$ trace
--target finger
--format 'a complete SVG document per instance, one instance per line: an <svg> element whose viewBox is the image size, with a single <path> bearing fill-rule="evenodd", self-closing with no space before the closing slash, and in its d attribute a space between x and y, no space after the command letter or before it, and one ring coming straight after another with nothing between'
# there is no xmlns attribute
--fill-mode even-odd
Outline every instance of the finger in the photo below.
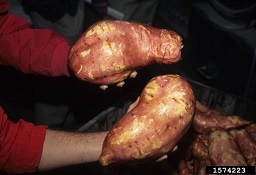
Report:
<svg viewBox="0 0 256 175"><path fill-rule="evenodd" d="M135 102L132 103L129 107L127 111L128 112L129 112L138 104L139 100L140 97L138 97Z"/></svg>
<svg viewBox="0 0 256 175"><path fill-rule="evenodd" d="M173 149L172 152L176 151L178 148L177 144Z"/></svg>
<svg viewBox="0 0 256 175"><path fill-rule="evenodd" d="M164 160L168 158L168 157L169 156L165 155L156 160L156 162L159 162Z"/></svg>

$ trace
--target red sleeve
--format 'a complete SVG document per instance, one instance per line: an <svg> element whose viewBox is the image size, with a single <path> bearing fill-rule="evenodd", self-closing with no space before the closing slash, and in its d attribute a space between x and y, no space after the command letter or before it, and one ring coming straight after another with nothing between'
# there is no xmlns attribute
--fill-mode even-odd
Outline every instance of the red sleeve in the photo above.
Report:
<svg viewBox="0 0 256 175"><path fill-rule="evenodd" d="M13 67L24 73L31 74L38 74L46 76L70 76L68 69L67 60L68 52L70 47L66 39L65 39L55 31L46 29L31 29L29 23L25 20L20 17L13 14L0 15L0 43L1 47L0 52L0 64ZM3 0L0 0L0 4L1 4Z"/></svg>
<svg viewBox="0 0 256 175"><path fill-rule="evenodd" d="M43 148L43 145L46 133L46 126L35 126L31 123L28 123L20 119L17 123L11 122L13 121L8 120L7 116L4 111L0 106L0 172L14 173L33 172L37 170L40 161Z"/></svg>

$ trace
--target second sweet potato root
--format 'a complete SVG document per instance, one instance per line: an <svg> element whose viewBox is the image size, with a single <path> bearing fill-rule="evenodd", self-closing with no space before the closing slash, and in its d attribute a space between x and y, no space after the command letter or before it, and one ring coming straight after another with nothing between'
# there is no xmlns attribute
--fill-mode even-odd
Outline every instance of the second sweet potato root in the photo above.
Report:
<svg viewBox="0 0 256 175"><path fill-rule="evenodd" d="M154 27L143 24L133 22L110 20L104 20L96 23L87 29L81 37L70 50L68 58L69 62L68 62L70 69L76 77L84 81L87 81L91 83L103 85L104 90L109 84L117 84L124 81L127 77L135 77L136 75L135 70L153 63L166 64L171 64L180 60L182 44L180 36L176 32L163 29L154 28Z"/></svg>

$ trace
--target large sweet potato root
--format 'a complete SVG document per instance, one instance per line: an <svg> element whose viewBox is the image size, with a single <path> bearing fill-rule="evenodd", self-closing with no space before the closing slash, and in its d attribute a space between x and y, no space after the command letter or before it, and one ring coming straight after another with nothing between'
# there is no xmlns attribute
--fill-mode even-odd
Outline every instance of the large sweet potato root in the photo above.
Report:
<svg viewBox="0 0 256 175"><path fill-rule="evenodd" d="M121 82L129 76L133 72L139 68L155 62L163 64L170 64L179 61L180 59L182 45L180 36L173 31L151 27L143 24L131 22L111 20L104 20L96 23L86 30L79 40L74 45L71 49L69 55L69 66L74 75L80 79L92 83L104 85L113 84Z"/></svg>
<svg viewBox="0 0 256 175"><path fill-rule="evenodd" d="M139 163L147 160L156 159L162 156L174 148L178 142L187 131L191 124L195 108L195 100L193 92L189 83L184 79L178 75L161 75L151 79L142 92L137 105L120 120L115 125L109 132L105 139L102 152L99 159L102 165L106 166L112 163Z"/></svg>

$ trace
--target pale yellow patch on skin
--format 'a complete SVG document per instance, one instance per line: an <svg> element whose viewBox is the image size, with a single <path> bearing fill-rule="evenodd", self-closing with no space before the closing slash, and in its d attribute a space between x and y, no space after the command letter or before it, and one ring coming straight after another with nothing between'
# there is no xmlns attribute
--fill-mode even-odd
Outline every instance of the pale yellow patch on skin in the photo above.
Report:
<svg viewBox="0 0 256 175"><path fill-rule="evenodd" d="M230 149L228 149L222 156L220 161L220 165L222 162L223 164L228 163L230 162L227 162L231 160L235 158L234 157L233 155L236 155L236 159L239 163L240 162L241 165L246 165L246 162L243 156L238 152L234 150Z"/></svg>
<svg viewBox="0 0 256 175"><path fill-rule="evenodd" d="M140 150L140 156L137 158L143 158L150 154L150 151L144 151Z"/></svg>
<svg viewBox="0 0 256 175"><path fill-rule="evenodd" d="M135 119L132 124L132 125L134 129L130 130L128 130L125 132L121 132L121 134L114 138L111 142L111 144L118 144L116 145L122 144L126 144L124 143L131 141L129 140L134 140L134 137L135 139L137 133L139 132L144 128L145 124L137 119ZM121 129L123 128L118 128Z"/></svg>
<svg viewBox="0 0 256 175"><path fill-rule="evenodd" d="M90 72L92 71L89 71L88 76L90 79L95 79L92 73Z"/></svg>
<svg viewBox="0 0 256 175"><path fill-rule="evenodd" d="M153 119L149 119L149 123L153 123L155 121Z"/></svg>
<svg viewBox="0 0 256 175"><path fill-rule="evenodd" d="M107 63L108 59L109 57L110 59L113 55L116 56L121 56L123 55L122 48L122 43L119 43L117 46L116 43L115 43L104 41L102 42L102 46L100 50L103 52L105 56L104 57L105 60L102 60L103 62L106 61ZM107 66L104 64L102 64L100 70L101 68L102 72L108 72L110 70L115 70L116 72L120 72L124 70L126 67L125 63L119 62L113 62L111 66Z"/></svg>
<svg viewBox="0 0 256 175"><path fill-rule="evenodd" d="M104 74L104 72L108 71L106 70L110 68L108 67L103 64L102 64L98 66L101 68L99 69L103 72L101 73ZM103 60L102 59L102 61L103 61Z"/></svg>
<svg viewBox="0 0 256 175"><path fill-rule="evenodd" d="M111 25L104 22L105 23L99 24L101 25L97 25L90 30L86 33L86 37L96 34L98 35L102 35L106 34L115 30L115 29L116 28Z"/></svg>
<svg viewBox="0 0 256 175"><path fill-rule="evenodd" d="M146 119L147 117L148 116L145 115L141 116L142 120Z"/></svg>
<svg viewBox="0 0 256 175"><path fill-rule="evenodd" d="M216 132L212 133L212 137L215 138L219 138L221 140L229 139L230 138L230 134L229 136L226 132L222 132L220 133L222 134L218 134L221 132Z"/></svg>
<svg viewBox="0 0 256 175"><path fill-rule="evenodd" d="M151 100L152 98L153 97L149 94L156 94L158 91L158 87L155 82L150 82L145 89L146 93L145 97L147 100Z"/></svg>
<svg viewBox="0 0 256 175"><path fill-rule="evenodd" d="M126 66L127 65L116 63L113 64L113 68L114 68L116 72L122 72L120 71L125 70Z"/></svg>
<svg viewBox="0 0 256 175"><path fill-rule="evenodd" d="M89 49L90 50L86 50L80 53L80 54L83 58L90 54L91 50Z"/></svg>
<svg viewBox="0 0 256 175"><path fill-rule="evenodd" d="M110 42L104 41L102 45L102 48L101 48L105 54L109 55L113 55L113 53L114 53L112 49L115 47L115 44Z"/></svg>
<svg viewBox="0 0 256 175"><path fill-rule="evenodd" d="M158 149L158 148L162 147L163 144L162 141L158 140L155 140L152 144L152 148L154 149Z"/></svg>
<svg viewBox="0 0 256 175"><path fill-rule="evenodd" d="M170 111L168 109L170 108L166 105L162 105L164 106L161 108L160 107L159 115L162 115L169 112L166 111Z"/></svg>
<svg viewBox="0 0 256 175"><path fill-rule="evenodd" d="M118 56L122 56L123 54L122 47L123 43L119 43L118 46L116 43L104 41L102 45L102 48L101 48L105 54L109 55L109 56L113 55Z"/></svg>
<svg viewBox="0 0 256 175"><path fill-rule="evenodd" d="M182 115L187 111L185 110L187 105L183 100L179 100L184 98L183 97L186 95L185 92L173 92L172 94L172 98L178 100L177 106L176 104L173 111L175 115L176 114Z"/></svg>

